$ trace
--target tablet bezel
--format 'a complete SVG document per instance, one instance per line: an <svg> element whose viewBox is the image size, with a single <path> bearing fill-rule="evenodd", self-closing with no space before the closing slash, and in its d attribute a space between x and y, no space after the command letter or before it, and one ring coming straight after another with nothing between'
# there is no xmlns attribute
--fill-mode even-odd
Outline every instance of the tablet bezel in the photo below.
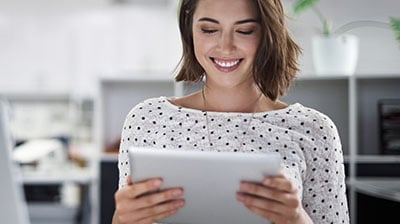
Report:
<svg viewBox="0 0 400 224"><path fill-rule="evenodd" d="M185 206L179 210L177 214L160 222L165 223L221 223L240 224L244 223L261 224L270 223L251 212L236 200L236 194L239 190L241 181L260 182L267 176L274 176L279 173L281 165L280 153L252 153L230 152L215 152L187 150L164 150L152 148L132 147L129 150L130 167L132 181L136 182L159 177L163 179L164 183L163 188L182 187L184 191Z"/></svg>

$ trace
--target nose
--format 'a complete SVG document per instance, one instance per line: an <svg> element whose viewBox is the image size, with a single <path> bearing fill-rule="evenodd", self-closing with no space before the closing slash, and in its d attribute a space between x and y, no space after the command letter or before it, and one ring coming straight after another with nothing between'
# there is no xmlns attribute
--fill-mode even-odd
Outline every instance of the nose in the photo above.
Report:
<svg viewBox="0 0 400 224"><path fill-rule="evenodd" d="M229 32L226 32L221 34L219 42L219 47L221 51L221 52L229 54L229 53L233 52L236 48L234 39L233 34Z"/></svg>

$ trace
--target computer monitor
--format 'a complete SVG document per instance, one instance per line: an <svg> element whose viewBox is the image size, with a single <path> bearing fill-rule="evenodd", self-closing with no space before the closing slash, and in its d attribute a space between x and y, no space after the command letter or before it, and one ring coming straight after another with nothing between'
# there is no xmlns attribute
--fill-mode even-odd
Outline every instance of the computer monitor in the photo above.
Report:
<svg viewBox="0 0 400 224"><path fill-rule="evenodd" d="M27 206L23 196L23 190L21 178L17 168L16 164L12 162L11 156L12 148L12 140L9 125L9 117L7 112L5 103L0 100L0 176L1 180L0 199L0 222L5 223L28 224L29 220Z"/></svg>

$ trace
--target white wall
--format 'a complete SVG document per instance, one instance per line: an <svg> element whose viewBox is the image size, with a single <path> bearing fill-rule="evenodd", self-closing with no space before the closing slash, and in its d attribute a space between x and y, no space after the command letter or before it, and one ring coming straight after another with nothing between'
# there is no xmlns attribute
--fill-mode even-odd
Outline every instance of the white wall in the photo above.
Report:
<svg viewBox="0 0 400 224"><path fill-rule="evenodd" d="M66 25L68 22L69 14L74 11L81 10L86 7L96 7L100 5L100 1L95 2L88 0L81 1L79 0L66 0L62 1L38 0L33 1L23 0L0 0L0 92L14 92L20 90L32 91L45 89L49 91L60 91L64 92L68 90L71 83L70 77L71 73L70 35Z"/></svg>
<svg viewBox="0 0 400 224"><path fill-rule="evenodd" d="M116 76L149 73L170 73L178 62L181 49L177 25L175 2L167 7L152 7L141 4L120 6L110 3L111 0L0 0L0 93L21 92L51 92L66 93L71 91L75 94L92 97L96 89L94 84L99 76ZM400 74L400 48L391 31L368 27L350 31L360 37L361 42L359 64L356 72L363 74ZM364 19L387 21L389 16L400 16L400 0L321 0L320 8L337 26L353 20ZM289 22L294 37L302 47L304 53L301 59L302 74L314 74L311 58L311 38L316 32L314 27L319 27L319 22L314 14L310 11ZM288 9L294 0L284 0Z"/></svg>
<svg viewBox="0 0 400 224"><path fill-rule="evenodd" d="M102 1L87 0L83 1L77 0L37 0L33 1L25 0L1 0L0 8L0 93L31 92L42 92L65 93L71 91L75 94L92 97L95 92L95 84L98 76L115 76L162 72L167 74L172 71L180 57L180 45L178 31L176 24L176 11L172 6L154 7L145 4L133 5L117 5Z"/></svg>

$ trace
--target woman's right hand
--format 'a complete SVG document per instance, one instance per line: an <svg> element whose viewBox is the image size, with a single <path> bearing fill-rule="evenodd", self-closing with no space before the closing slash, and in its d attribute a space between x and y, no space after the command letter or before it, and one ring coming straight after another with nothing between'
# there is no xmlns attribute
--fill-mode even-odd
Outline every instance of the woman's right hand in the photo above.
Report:
<svg viewBox="0 0 400 224"><path fill-rule="evenodd" d="M160 191L163 183L161 179L150 179L142 182L132 183L129 176L127 180L128 185L115 193L115 202L116 206L115 215L119 224L150 224L171 216L177 213L180 208L184 206L184 200L182 199L183 189L179 188L173 188Z"/></svg>

